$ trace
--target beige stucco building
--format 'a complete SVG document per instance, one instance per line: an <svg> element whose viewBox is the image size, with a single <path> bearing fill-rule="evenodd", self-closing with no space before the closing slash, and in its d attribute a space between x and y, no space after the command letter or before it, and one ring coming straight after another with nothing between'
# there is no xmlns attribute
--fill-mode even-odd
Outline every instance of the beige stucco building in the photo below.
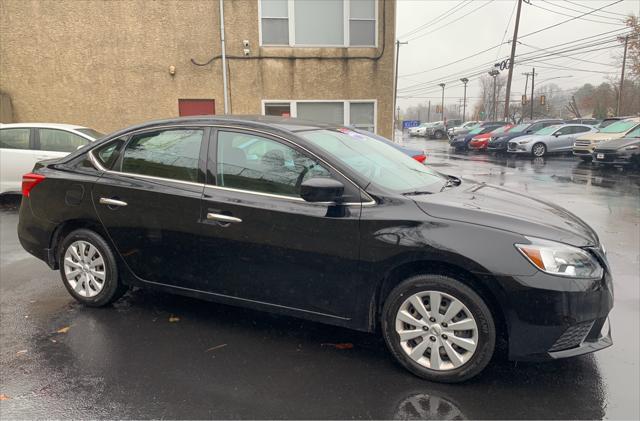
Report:
<svg viewBox="0 0 640 421"><path fill-rule="evenodd" d="M36 121L80 124L106 132L147 120L189 114L194 110L214 108L216 114L225 113L224 101L220 7L219 0L154 1L0 0L0 91L10 98L12 111L7 113L7 101L2 101L4 116L10 114L15 122ZM395 0L223 0L228 90L228 114L275 114L334 121L373 129L389 137L392 131L395 22Z"/></svg>

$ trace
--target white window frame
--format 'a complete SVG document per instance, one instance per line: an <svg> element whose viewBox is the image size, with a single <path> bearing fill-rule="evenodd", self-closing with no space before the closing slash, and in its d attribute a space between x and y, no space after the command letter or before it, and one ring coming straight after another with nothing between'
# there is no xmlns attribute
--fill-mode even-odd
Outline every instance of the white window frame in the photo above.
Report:
<svg viewBox="0 0 640 421"><path fill-rule="evenodd" d="M284 47L317 48L378 48L379 26L379 0L374 0L374 19L375 33L373 45L366 45L350 46L350 21L368 21L371 19L350 18L350 0L343 0L343 44L341 45L319 45L296 44L295 39L295 8L294 4L296 0L288 0L288 12L289 44L263 44L262 29L262 0L258 0L258 17L259 47ZM283 17L278 19L285 19Z"/></svg>
<svg viewBox="0 0 640 421"><path fill-rule="evenodd" d="M267 99L263 99L261 102L261 114L266 116L266 104L289 104L290 108L290 118L297 118L297 103L343 103L343 125L347 126L351 126L350 117L350 104L355 103L373 103L373 113L374 111L373 119L374 133L377 133L377 99L338 100L326 100L322 99L304 100L289 100Z"/></svg>

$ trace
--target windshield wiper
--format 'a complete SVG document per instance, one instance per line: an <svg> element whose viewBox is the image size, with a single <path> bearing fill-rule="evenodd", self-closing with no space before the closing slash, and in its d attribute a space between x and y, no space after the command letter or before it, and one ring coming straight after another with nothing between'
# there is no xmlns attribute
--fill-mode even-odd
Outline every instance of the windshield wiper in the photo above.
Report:
<svg viewBox="0 0 640 421"><path fill-rule="evenodd" d="M460 185L462 181L459 178L451 176L448 176L448 180L446 182L440 190L440 192L444 191L445 189L451 187L458 186Z"/></svg>
<svg viewBox="0 0 640 421"><path fill-rule="evenodd" d="M404 196L409 196L420 195L433 194L433 192L427 191L410 191L412 192L406 192L401 194Z"/></svg>

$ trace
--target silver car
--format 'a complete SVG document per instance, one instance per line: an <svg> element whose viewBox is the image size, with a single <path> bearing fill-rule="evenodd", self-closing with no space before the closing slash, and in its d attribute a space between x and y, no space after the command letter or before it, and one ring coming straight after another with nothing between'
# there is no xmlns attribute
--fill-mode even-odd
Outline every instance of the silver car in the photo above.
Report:
<svg viewBox="0 0 640 421"><path fill-rule="evenodd" d="M515 138L508 143L508 152L519 154L530 154L536 157L540 157L544 156L548 153L554 153L571 152L576 137L588 132L597 132L597 129L592 126L581 124L560 124L546 127L532 134Z"/></svg>

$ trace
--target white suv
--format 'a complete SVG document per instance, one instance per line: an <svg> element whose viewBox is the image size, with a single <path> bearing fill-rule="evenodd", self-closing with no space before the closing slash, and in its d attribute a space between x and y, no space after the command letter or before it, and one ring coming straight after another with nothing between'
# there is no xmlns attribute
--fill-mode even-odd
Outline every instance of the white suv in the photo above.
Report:
<svg viewBox="0 0 640 421"><path fill-rule="evenodd" d="M79 126L64 124L32 123L19 123L17 124L0 124L0 194L9 193L19 193L21 189L22 176L31 171L37 161L62 157L75 150L103 136L103 134L89 128Z"/></svg>

